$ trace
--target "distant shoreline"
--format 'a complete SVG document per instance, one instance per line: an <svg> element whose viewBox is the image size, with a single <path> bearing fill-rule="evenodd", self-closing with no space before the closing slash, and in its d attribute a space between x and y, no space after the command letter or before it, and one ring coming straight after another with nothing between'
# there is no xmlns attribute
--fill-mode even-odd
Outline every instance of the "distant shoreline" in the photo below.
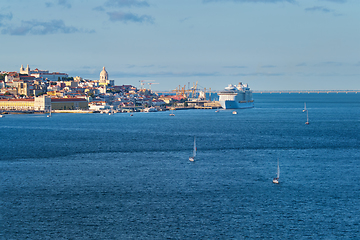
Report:
<svg viewBox="0 0 360 240"><path fill-rule="evenodd" d="M356 93L357 95L358 91L360 94L360 90L267 90L263 91L259 90L253 90L253 93L289 93L289 94L294 93L300 94L301 93Z"/></svg>
<svg viewBox="0 0 360 240"><path fill-rule="evenodd" d="M357 93L355 94L360 93L360 90L252 90L253 93L291 93L299 93L297 94L304 93ZM168 94L172 94L175 95L175 93L171 91L153 91L156 93ZM215 91L211 91L211 93L217 93L223 91L217 90ZM210 90L209 92L206 93L210 93Z"/></svg>

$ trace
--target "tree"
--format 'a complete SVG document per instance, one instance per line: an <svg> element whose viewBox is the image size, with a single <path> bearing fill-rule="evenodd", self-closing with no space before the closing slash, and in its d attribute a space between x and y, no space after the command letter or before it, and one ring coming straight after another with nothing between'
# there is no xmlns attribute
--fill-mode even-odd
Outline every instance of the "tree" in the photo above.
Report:
<svg viewBox="0 0 360 240"><path fill-rule="evenodd" d="M3 80L5 80L5 76L8 74L0 74L0 81Z"/></svg>

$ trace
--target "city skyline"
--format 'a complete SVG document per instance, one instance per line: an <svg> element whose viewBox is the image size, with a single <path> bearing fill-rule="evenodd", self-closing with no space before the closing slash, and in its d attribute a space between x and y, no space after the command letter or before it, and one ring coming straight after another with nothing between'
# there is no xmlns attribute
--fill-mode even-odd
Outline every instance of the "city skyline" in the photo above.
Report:
<svg viewBox="0 0 360 240"><path fill-rule="evenodd" d="M198 86L220 90L231 83L245 82L254 90L335 90L360 89L359 77L360 61L360 34L357 29L360 18L357 13L360 3L354 0L304 0L201 0L173 1L107 0L99 1L69 0L25 1L19 0L11 1L7 0L0 3L3 10L0 14L0 41L2 56L0 64L0 71L18 71L21 65L53 72L61 72L94 80L99 78L99 73L104 65L116 85L129 84L140 88L140 80L152 80L159 84L152 86L152 90L168 90L198 82Z"/></svg>

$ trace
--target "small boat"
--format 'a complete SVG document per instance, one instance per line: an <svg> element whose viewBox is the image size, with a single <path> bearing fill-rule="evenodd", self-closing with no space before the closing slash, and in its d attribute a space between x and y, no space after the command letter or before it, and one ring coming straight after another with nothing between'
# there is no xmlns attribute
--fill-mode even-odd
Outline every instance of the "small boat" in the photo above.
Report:
<svg viewBox="0 0 360 240"><path fill-rule="evenodd" d="M273 183L278 184L279 184L280 169L279 166L279 160L278 158L277 172L277 177L273 179Z"/></svg>
<svg viewBox="0 0 360 240"><path fill-rule="evenodd" d="M171 110L171 114L170 112L169 116L175 116L175 113L174 115L173 110Z"/></svg>
<svg viewBox="0 0 360 240"><path fill-rule="evenodd" d="M306 110L307 116L307 121L304 123L307 125L309 125L309 119L308 114L308 110Z"/></svg>
<svg viewBox="0 0 360 240"><path fill-rule="evenodd" d="M189 157L189 161L194 162L195 160L197 148L196 147L196 137L194 137L194 145L193 152L193 156L191 156Z"/></svg>
<svg viewBox="0 0 360 240"><path fill-rule="evenodd" d="M157 112L158 111L157 108L153 107L149 107L151 108L146 108L142 111L145 112Z"/></svg>
<svg viewBox="0 0 360 240"><path fill-rule="evenodd" d="M237 113L237 111L233 111L232 114L236 115Z"/></svg>
<svg viewBox="0 0 360 240"><path fill-rule="evenodd" d="M51 114L52 110L50 106L49 113L47 116L47 117L51 117Z"/></svg>
<svg viewBox="0 0 360 240"><path fill-rule="evenodd" d="M130 116L133 116L133 114L130 114Z"/></svg>
<svg viewBox="0 0 360 240"><path fill-rule="evenodd" d="M219 108L216 108L218 109L214 112L219 112Z"/></svg>
<svg viewBox="0 0 360 240"><path fill-rule="evenodd" d="M304 107L303 112L307 111L306 108L306 102L304 102Z"/></svg>
<svg viewBox="0 0 360 240"><path fill-rule="evenodd" d="M0 118L6 117L4 115L0 114Z"/></svg>

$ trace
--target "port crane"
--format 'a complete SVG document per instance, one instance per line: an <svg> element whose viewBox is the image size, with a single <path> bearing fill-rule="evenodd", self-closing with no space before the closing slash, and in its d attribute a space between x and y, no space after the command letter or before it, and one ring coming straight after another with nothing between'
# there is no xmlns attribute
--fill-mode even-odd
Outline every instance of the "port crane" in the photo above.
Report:
<svg viewBox="0 0 360 240"><path fill-rule="evenodd" d="M160 84L158 83L148 82L150 83L146 83L149 85L149 90L151 90L151 85L156 84Z"/></svg>
<svg viewBox="0 0 360 240"><path fill-rule="evenodd" d="M153 82L156 80L141 80L139 81L141 86L140 89L143 89L145 84L149 82Z"/></svg>
<svg viewBox="0 0 360 240"><path fill-rule="evenodd" d="M186 85L183 86L185 87L181 87L180 84L176 89L172 90L172 92L176 92L176 95L180 95L186 97L185 91L186 91L185 89Z"/></svg>
<svg viewBox="0 0 360 240"><path fill-rule="evenodd" d="M198 83L198 81L195 83L193 83L193 88L192 86L190 90L189 88L189 92L191 92L191 95L194 99L197 89L198 91L197 87Z"/></svg>
<svg viewBox="0 0 360 240"><path fill-rule="evenodd" d="M181 85L171 91L176 93L176 95L180 95L185 97L187 98L191 97L190 96L194 98L196 94L198 89L197 88L198 82L194 83L193 82L193 87L189 88L186 91L186 86L185 84L182 88Z"/></svg>

